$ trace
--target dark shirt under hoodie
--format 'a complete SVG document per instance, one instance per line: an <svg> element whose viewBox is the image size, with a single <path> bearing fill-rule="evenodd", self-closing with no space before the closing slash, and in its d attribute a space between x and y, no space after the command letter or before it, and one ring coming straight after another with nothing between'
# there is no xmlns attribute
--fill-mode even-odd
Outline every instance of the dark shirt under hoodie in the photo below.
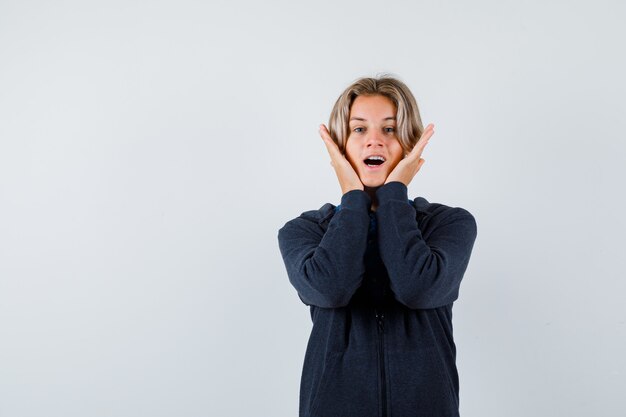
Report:
<svg viewBox="0 0 626 417"><path fill-rule="evenodd" d="M309 306L313 324L305 355L300 386L299 417L459 417L459 380L456 365L456 347L453 339L452 310L477 234L475 218L466 209L428 202L423 196L408 200L406 184L393 180L375 190L379 208L372 213L370 196L364 190L350 190L343 195L339 207L326 202L319 210L310 210L287 222L278 232L278 241L289 279L304 304Z"/></svg>

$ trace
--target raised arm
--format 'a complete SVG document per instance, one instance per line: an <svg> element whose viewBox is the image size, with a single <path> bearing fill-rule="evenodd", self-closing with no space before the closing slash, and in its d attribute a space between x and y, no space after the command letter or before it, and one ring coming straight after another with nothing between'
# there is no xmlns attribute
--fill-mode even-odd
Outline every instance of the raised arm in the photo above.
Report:
<svg viewBox="0 0 626 417"><path fill-rule="evenodd" d="M385 184L375 191L379 206L376 212L378 227L378 239L380 254L389 275L391 289L398 301L412 309L423 309L434 308L451 303L457 299L461 280L468 265L471 253L477 234L477 226L474 218L467 210L458 207L436 214L432 221L432 229L425 238L418 226L415 209L408 201L406 184L398 181L393 181Z"/></svg>
<svg viewBox="0 0 626 417"><path fill-rule="evenodd" d="M325 233L316 221L301 216L286 223L278 232L278 239L280 251L285 264L289 279L304 304L327 308L335 308L347 305L357 289L361 286L365 268L363 259L367 244L367 237L370 219L368 212L371 202L369 195L364 190L351 190L342 195L341 202L341 209L332 216Z"/></svg>

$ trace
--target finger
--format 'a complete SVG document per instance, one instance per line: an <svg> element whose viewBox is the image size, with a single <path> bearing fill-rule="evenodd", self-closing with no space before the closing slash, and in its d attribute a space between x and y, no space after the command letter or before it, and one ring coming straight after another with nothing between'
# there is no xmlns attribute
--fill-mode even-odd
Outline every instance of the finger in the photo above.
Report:
<svg viewBox="0 0 626 417"><path fill-rule="evenodd" d="M425 147L428 144L429 140L429 136L425 137L423 136L414 146L412 150L410 151L409 156L415 158L419 158L421 155Z"/></svg>
<svg viewBox="0 0 626 417"><path fill-rule="evenodd" d="M336 143L332 139L329 132L326 127L322 124L319 129L320 135L324 141L330 156L334 159L343 156Z"/></svg>
<svg viewBox="0 0 626 417"><path fill-rule="evenodd" d="M434 126L431 122L423 132L420 138L416 144L415 144L413 149L411 150L410 155L414 156L419 157L423 151L423 150L428 143L430 138L434 133Z"/></svg>
<svg viewBox="0 0 626 417"><path fill-rule="evenodd" d="M339 152L338 146L336 144L332 139L329 132L325 126L324 125L320 125L319 131L320 135L324 142L327 148L330 155L332 156L336 154L336 152Z"/></svg>
<svg viewBox="0 0 626 417"><path fill-rule="evenodd" d="M420 138L420 140L425 139L423 140L428 140L434 133L434 124L430 123L423 132Z"/></svg>

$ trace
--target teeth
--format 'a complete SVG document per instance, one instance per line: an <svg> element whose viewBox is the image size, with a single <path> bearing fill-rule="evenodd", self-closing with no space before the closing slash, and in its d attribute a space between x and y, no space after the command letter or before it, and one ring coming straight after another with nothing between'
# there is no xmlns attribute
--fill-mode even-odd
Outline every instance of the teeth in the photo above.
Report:
<svg viewBox="0 0 626 417"><path fill-rule="evenodd" d="M365 159L380 160L382 160L384 163L385 159L385 158L381 156L375 155L373 156L371 156Z"/></svg>

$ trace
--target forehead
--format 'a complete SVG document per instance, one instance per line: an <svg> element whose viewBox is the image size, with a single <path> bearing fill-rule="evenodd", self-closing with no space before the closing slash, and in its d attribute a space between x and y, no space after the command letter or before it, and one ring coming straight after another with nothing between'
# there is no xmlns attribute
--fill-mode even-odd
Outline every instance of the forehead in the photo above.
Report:
<svg viewBox="0 0 626 417"><path fill-rule="evenodd" d="M350 109L349 123L366 121L371 122L375 122L380 121L391 122L395 121L396 109L392 101L387 97L381 95L369 96L364 96L362 95L355 98Z"/></svg>

